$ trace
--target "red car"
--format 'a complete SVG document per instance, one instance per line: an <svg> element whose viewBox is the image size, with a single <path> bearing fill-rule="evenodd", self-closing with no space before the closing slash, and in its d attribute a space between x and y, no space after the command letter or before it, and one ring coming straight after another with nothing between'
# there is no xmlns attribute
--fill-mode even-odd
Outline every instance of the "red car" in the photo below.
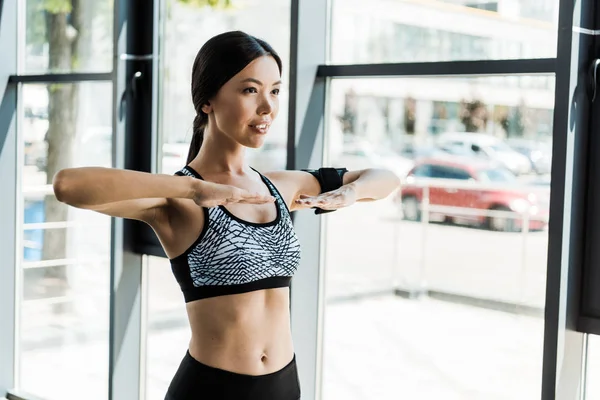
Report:
<svg viewBox="0 0 600 400"><path fill-rule="evenodd" d="M523 185L512 172L496 164L471 158L455 157L420 159L408 174L395 200L402 205L404 219L415 221L421 220L425 188L429 187L429 221L442 221L481 226L500 231L517 231L522 229L525 213L529 213L529 230L542 230L546 228L549 214L549 187Z"/></svg>

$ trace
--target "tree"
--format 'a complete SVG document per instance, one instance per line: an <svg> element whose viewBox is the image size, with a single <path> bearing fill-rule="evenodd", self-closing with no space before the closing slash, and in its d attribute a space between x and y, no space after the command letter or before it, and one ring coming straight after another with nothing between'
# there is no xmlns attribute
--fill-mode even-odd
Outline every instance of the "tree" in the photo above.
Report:
<svg viewBox="0 0 600 400"><path fill-rule="evenodd" d="M406 134L411 135L415 135L416 125L416 101L417 100L410 96L404 100L404 130Z"/></svg>
<svg viewBox="0 0 600 400"><path fill-rule="evenodd" d="M466 132L484 132L486 128L488 119L489 117L487 107L481 100L463 101L461 103L460 119L465 127Z"/></svg>
<svg viewBox="0 0 600 400"><path fill-rule="evenodd" d="M48 52L48 73L62 73L82 69L89 60L91 45L91 33L90 28L99 7L112 7L112 0L99 1L95 0L27 0L27 43L40 52L47 40ZM72 166L74 141L76 132L79 98L78 84L53 84L48 86L48 131L46 135L47 148L46 179L49 185L57 171ZM47 229L44 231L42 260L58 260L67 258L67 229ZM45 269L43 285L48 296L64 295L69 288L66 266L62 265ZM54 196L47 196L45 200L45 218L47 222L59 222L66 221L68 217L68 207L57 201ZM176 0L197 7L230 8L232 0Z"/></svg>
<svg viewBox="0 0 600 400"><path fill-rule="evenodd" d="M81 0L29 0L27 4L28 26L27 37L31 46L38 46L47 39L48 53L48 73L68 72L77 68L90 46L90 33L83 27L90 26L96 2ZM47 154L45 169L47 183L51 184L54 176L59 170L71 166L76 123L78 111L78 86L73 84L50 84L48 88L48 130L46 134ZM67 229L45 229L43 237L42 260L58 260L66 258ZM47 296L55 296L64 295L68 288L68 280L66 274L66 266L60 265L44 269L44 287ZM45 197L45 218L47 222L67 221L68 207L57 201L53 194Z"/></svg>

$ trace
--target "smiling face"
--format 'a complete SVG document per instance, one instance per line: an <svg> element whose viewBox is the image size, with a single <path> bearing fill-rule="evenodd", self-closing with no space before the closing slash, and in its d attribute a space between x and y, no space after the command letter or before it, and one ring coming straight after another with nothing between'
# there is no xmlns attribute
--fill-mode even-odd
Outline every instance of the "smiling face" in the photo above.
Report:
<svg viewBox="0 0 600 400"><path fill-rule="evenodd" d="M225 135L242 145L252 148L257 148L262 145L272 123L279 111L279 92L281 84L281 78L277 62L270 56L263 56L254 60L222 86L214 98L209 100L209 104L203 106L202 110L209 116L209 127L216 128L211 130Z"/></svg>

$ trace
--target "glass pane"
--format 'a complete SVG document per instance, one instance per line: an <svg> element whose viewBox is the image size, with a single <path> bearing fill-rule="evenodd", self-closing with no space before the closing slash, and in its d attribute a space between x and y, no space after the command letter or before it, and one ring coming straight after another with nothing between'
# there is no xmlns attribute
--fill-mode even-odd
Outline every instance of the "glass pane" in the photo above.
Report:
<svg viewBox="0 0 600 400"><path fill-rule="evenodd" d="M377 0L370 2L359 0L332 0L330 62L335 64L477 60L535 58L551 58L556 56L558 13L559 0L541 1L479 1L453 0L424 2L408 0Z"/></svg>
<svg viewBox="0 0 600 400"><path fill-rule="evenodd" d="M333 79L329 90L328 143L330 165L352 169L379 167L391 169L402 178L402 188L384 200L339 210L328 217L326 235L326 301L324 338L323 399L361 399L435 398L454 399L489 398L510 400L539 398L542 372L550 165L554 89L554 77L546 76L532 88L528 77L421 79ZM513 382L509 385L498 385L493 382Z"/></svg>
<svg viewBox="0 0 600 400"><path fill-rule="evenodd" d="M241 2L231 1L229 7L218 6L214 8L196 6L194 2L186 2L167 0L167 15L164 16L165 32L162 45L165 63L162 70L160 128L163 142L160 172L171 175L185 165L192 136L192 126L195 115L191 97L191 74L193 62L200 47L213 36L226 31L240 30L267 41L281 57L283 64L283 83L279 97L279 114L270 128L268 136L261 149L247 149L247 156L251 165L260 171L286 168L286 155L288 108L289 56L290 30L289 20L290 12L290 1L254 0ZM268 8L269 24L259 23L265 14ZM193 30L193 42L188 41L189 35Z"/></svg>
<svg viewBox="0 0 600 400"><path fill-rule="evenodd" d="M148 280L149 297L148 302L148 319L146 337L147 337L146 400L163 400L169 385L180 363L186 352L190 338L190 330L185 305L181 291L172 274L170 265L167 259L155 257L149 257Z"/></svg>
<svg viewBox="0 0 600 400"><path fill-rule="evenodd" d="M51 183L54 175L60 169L77 166L111 166L112 121L112 83L24 85L22 89L24 120L20 128L24 139L25 161L22 172L24 205L23 260L23 295L21 306L20 355L20 389L48 400L80 399L83 392L89 399L106 399L108 391L108 353L110 250L110 217L68 206L57 201L53 194Z"/></svg>
<svg viewBox="0 0 600 400"><path fill-rule="evenodd" d="M588 337L588 367L586 377L587 388L586 389L586 399L591 400L600 399L600 380L597 379L600 373L600 336L590 334Z"/></svg>
<svg viewBox="0 0 600 400"><path fill-rule="evenodd" d="M39 73L94 72L107 72L112 70L113 54L113 0L25 0L25 47L19 50L24 60L22 73L32 74Z"/></svg>

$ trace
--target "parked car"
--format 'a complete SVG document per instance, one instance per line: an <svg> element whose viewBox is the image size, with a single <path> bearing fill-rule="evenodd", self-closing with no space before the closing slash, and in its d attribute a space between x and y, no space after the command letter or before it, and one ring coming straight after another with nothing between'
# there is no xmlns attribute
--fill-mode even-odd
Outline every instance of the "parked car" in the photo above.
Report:
<svg viewBox="0 0 600 400"><path fill-rule="evenodd" d="M409 173L401 189L393 200L402 207L404 219L414 221L420 220L425 186L429 188L429 206L439 206L450 207L444 210L432 210L429 214L429 221L448 221L453 223L480 226L499 231L514 231L521 230L524 218L499 215L485 215L484 211L510 211L521 214L529 212L529 230L542 230L546 228L549 212L549 188L544 186L530 186L520 183L515 175L505 168L496 164L464 157L448 156L439 158L424 159L417 162L415 166Z"/></svg>
<svg viewBox="0 0 600 400"><path fill-rule="evenodd" d="M552 149L549 143L526 139L510 139L506 143L516 151L526 156L529 160L532 166L532 168L536 173L542 175L551 173L552 153Z"/></svg>
<svg viewBox="0 0 600 400"><path fill-rule="evenodd" d="M332 158L330 165L334 166L345 167L351 170L357 170L369 168L385 168L394 172L400 179L404 178L414 165L413 161L395 152L388 148L380 146L376 147L365 141L357 140L344 143L343 149L341 153Z"/></svg>
<svg viewBox="0 0 600 400"><path fill-rule="evenodd" d="M529 158L515 150L499 138L487 134L475 133L458 132L456 133L445 133L439 136L437 143L438 147L451 154L457 154L471 155L485 160L501 162L507 169L518 175L532 173L532 167Z"/></svg>

